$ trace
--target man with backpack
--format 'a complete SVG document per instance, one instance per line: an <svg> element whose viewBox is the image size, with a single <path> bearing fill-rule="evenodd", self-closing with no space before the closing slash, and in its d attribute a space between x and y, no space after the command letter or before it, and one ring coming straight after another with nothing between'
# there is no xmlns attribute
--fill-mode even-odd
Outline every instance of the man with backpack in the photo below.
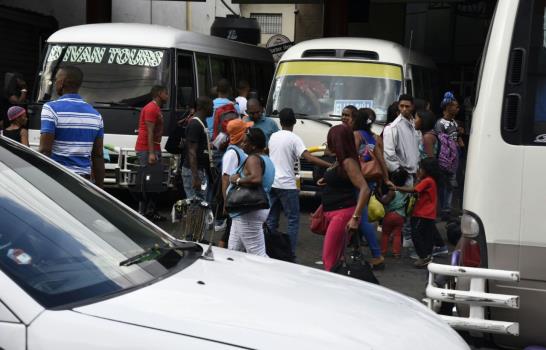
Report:
<svg viewBox="0 0 546 350"><path fill-rule="evenodd" d="M232 101L229 98L231 94L231 86L230 82L226 79L223 78L218 81L216 88L217 97L213 101L213 108L211 114L207 117L206 121L211 141L214 141L219 132L219 127L218 120L221 115L229 111L236 111L238 114L239 112L238 106Z"/></svg>
<svg viewBox="0 0 546 350"><path fill-rule="evenodd" d="M181 172L184 188L187 198L197 197L201 199L207 199L207 189L209 188L207 172L210 166L209 154L208 153L210 147L209 142L209 138L205 124L205 120L212 112L212 102L210 98L206 97L199 97L196 102L195 113L186 126L185 135L186 143L184 151L185 156L182 166Z"/></svg>
<svg viewBox="0 0 546 350"><path fill-rule="evenodd" d="M459 132L459 128L455 118L459 111L460 105L451 92L446 92L441 103L442 113L442 117L437 122L435 128L438 138L439 145L438 158L439 165L444 174L444 183L440 185L439 191L441 215L443 219L449 219L451 212L451 204L453 195L453 191L457 186L456 176L459 162L459 147L464 147L464 143L460 137Z"/></svg>

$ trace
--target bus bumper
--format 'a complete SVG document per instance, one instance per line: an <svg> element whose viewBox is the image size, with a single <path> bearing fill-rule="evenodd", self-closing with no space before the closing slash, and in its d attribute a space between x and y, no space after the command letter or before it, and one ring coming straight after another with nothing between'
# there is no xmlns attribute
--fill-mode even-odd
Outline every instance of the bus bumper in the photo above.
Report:
<svg viewBox="0 0 546 350"><path fill-rule="evenodd" d="M133 148L121 148L117 147L110 150L111 162L105 162L105 173L104 186L107 188L130 188L136 184L136 179L139 167L140 167L137 155ZM179 168L179 157L171 155L170 153L162 152L161 160L164 166L164 183L167 189L171 189L175 187L174 179Z"/></svg>
<svg viewBox="0 0 546 350"><path fill-rule="evenodd" d="M429 277L424 302L435 312L441 302L469 305L469 317L461 317L440 315L451 327L457 330L463 330L519 336L519 323L485 319L485 307L492 307L518 309L520 304L519 296L488 293L486 291L487 279L512 282L520 280L520 272L510 271L447 265L431 263L428 267ZM439 288L435 282L438 276L450 276L454 278L463 278L470 279L470 287L468 291L448 288Z"/></svg>

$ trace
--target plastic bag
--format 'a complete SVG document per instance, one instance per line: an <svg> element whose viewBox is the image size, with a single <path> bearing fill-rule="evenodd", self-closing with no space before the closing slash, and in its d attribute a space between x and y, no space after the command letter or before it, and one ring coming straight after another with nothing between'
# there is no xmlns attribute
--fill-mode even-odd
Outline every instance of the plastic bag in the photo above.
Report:
<svg viewBox="0 0 546 350"><path fill-rule="evenodd" d="M368 222L375 222L381 220L385 215L385 210L383 206L375 196L374 194L370 199L368 205Z"/></svg>

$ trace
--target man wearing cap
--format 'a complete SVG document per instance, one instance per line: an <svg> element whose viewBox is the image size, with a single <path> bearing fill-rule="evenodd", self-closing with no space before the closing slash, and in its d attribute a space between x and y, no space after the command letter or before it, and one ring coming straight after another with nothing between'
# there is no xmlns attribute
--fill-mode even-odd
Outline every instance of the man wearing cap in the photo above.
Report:
<svg viewBox="0 0 546 350"><path fill-rule="evenodd" d="M83 72L75 66L66 66L59 69L55 78L55 89L60 98L55 101L49 102L44 104L41 115L41 131L39 151L75 173L89 179L93 173L95 185L103 187L104 171L103 144L104 130L102 117L93 107L84 101L78 92L83 80Z"/></svg>
<svg viewBox="0 0 546 350"><path fill-rule="evenodd" d="M271 209L267 220L267 224L271 231L275 232L278 226L279 219L281 208L287 218L287 232L290 237L291 242L292 252L295 256L298 235L300 211L299 200L299 190L296 183L296 178L294 170L295 162L301 157L305 158L308 162L321 167L331 167L330 163L326 162L321 159L314 156L308 151L300 137L293 132L294 125L296 124L296 119L293 110L289 108L284 108L279 112L279 117L282 130L273 134L269 142L269 151L270 158L275 167L275 176L273 186L270 193L271 203Z"/></svg>

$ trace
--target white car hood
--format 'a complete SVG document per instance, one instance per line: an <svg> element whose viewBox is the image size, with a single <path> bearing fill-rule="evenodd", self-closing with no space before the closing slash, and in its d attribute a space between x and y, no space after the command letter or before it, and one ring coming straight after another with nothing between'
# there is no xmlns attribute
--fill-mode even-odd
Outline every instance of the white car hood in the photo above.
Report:
<svg viewBox="0 0 546 350"><path fill-rule="evenodd" d="M199 260L184 270L152 285L110 299L74 309L74 311L98 317L171 332L209 339L249 348L264 349L435 349L469 349L463 340L435 314L414 300L384 288L339 275L297 265L221 249L214 249L215 261Z"/></svg>

